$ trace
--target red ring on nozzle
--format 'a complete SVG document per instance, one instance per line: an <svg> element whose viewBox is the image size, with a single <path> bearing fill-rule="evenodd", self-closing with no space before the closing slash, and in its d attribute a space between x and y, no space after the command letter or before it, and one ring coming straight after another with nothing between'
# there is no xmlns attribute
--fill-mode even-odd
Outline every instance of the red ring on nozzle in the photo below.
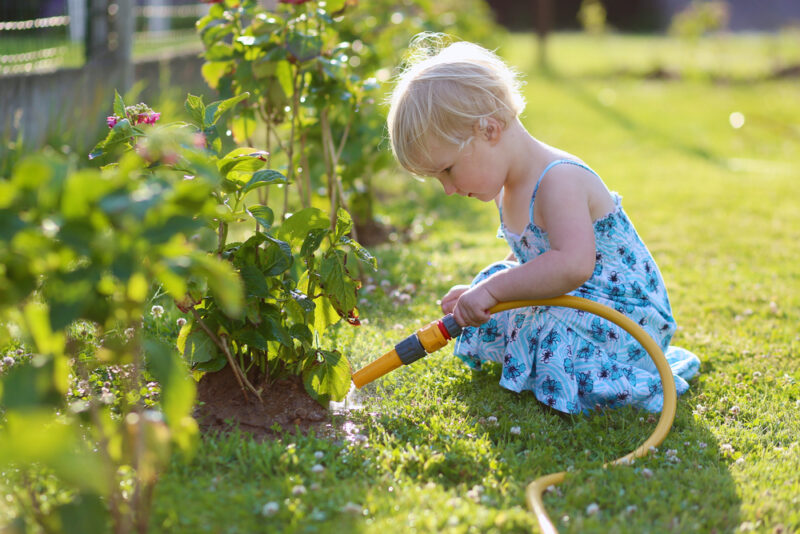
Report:
<svg viewBox="0 0 800 534"><path fill-rule="evenodd" d="M447 341L451 339L451 337L449 333L442 320L437 321L437 325L440 331L443 335L445 340Z"/></svg>

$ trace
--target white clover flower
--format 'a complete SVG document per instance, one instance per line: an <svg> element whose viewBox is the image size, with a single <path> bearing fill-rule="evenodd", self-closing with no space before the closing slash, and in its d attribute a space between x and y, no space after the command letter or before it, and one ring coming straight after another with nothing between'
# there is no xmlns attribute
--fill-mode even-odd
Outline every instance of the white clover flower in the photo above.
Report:
<svg viewBox="0 0 800 534"><path fill-rule="evenodd" d="M324 472L325 468L321 465L319 464L315 464L315 465L311 467L311 472L314 473L320 473Z"/></svg>
<svg viewBox="0 0 800 534"><path fill-rule="evenodd" d="M471 489L467 491L466 496L470 499L476 502L480 501L481 494L483 493L484 489L481 485L474 485Z"/></svg>
<svg viewBox="0 0 800 534"><path fill-rule="evenodd" d="M647 479L649 479L653 477L653 471L648 468L643 468L642 471L642 476Z"/></svg>
<svg viewBox="0 0 800 534"><path fill-rule="evenodd" d="M638 509L636 505L628 505L630 506L626 507L625 512L626 514L630 515L636 512L637 510Z"/></svg>
<svg viewBox="0 0 800 534"><path fill-rule="evenodd" d="M732 415L737 416L740 412L740 408L737 406L735 405L731 407L729 411Z"/></svg>
<svg viewBox="0 0 800 534"><path fill-rule="evenodd" d="M187 322L185 318L181 317L176 320L176 322L178 327L183 327Z"/></svg>
<svg viewBox="0 0 800 534"><path fill-rule="evenodd" d="M304 495L307 491L304 485L300 484L301 485L295 485L292 489L291 491L292 495L297 496Z"/></svg>
<svg viewBox="0 0 800 534"><path fill-rule="evenodd" d="M587 515L593 515L599 512L599 505L595 503L591 503L588 507L587 505L586 511Z"/></svg>
<svg viewBox="0 0 800 534"><path fill-rule="evenodd" d="M130 327L132 328L128 328L124 331L124 335L127 339L131 339L134 336L135 332L134 328Z"/></svg>
<svg viewBox="0 0 800 534"><path fill-rule="evenodd" d="M734 448L733 447L730 443L723 443L720 448L721 452L725 453L726 454L731 454L735 452Z"/></svg>
<svg viewBox="0 0 800 534"><path fill-rule="evenodd" d="M520 435L521 433L521 427L519 426L514 426L510 428L509 432L514 435Z"/></svg>
<svg viewBox="0 0 800 534"><path fill-rule="evenodd" d="M7 356L3 358L3 364L6 366L10 366L14 365L15 361L11 356Z"/></svg>
<svg viewBox="0 0 800 534"><path fill-rule="evenodd" d="M486 420L487 424L496 424L498 420L496 416L488 416Z"/></svg>
<svg viewBox="0 0 800 534"><path fill-rule="evenodd" d="M317 451L314 453L314 457L319 460L320 458L321 460L324 456L324 452L322 451Z"/></svg>
<svg viewBox="0 0 800 534"><path fill-rule="evenodd" d="M310 490L313 491L318 491L321 489L321 485L317 482L313 482L310 486Z"/></svg>
<svg viewBox="0 0 800 534"><path fill-rule="evenodd" d="M735 464L740 465L745 463L745 461L744 457L739 457L735 462Z"/></svg>
<svg viewBox="0 0 800 534"><path fill-rule="evenodd" d="M707 444L704 442L700 442L699 441L698 446L701 449L703 449L707 448Z"/></svg>
<svg viewBox="0 0 800 534"><path fill-rule="evenodd" d="M342 508L342 512L351 514L356 515L360 515L364 509L359 505L351 502L347 502Z"/></svg>
<svg viewBox="0 0 800 534"><path fill-rule="evenodd" d="M153 305L151 309L151 313L155 318L159 318L163 315L164 311L163 307L159 305Z"/></svg>
<svg viewBox="0 0 800 534"><path fill-rule="evenodd" d="M276 501L272 501L264 504L261 510L261 514L268 517L273 515L278 512L280 507L279 503L275 502Z"/></svg>

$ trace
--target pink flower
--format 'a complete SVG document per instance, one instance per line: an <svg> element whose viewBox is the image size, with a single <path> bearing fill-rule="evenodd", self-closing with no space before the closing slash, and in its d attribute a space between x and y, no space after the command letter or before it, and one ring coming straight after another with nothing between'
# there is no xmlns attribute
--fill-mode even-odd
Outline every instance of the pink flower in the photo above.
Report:
<svg viewBox="0 0 800 534"><path fill-rule="evenodd" d="M159 119L161 114L158 112L149 111L147 112L138 114L135 119L135 123L139 124L143 123L153 125Z"/></svg>
<svg viewBox="0 0 800 534"><path fill-rule="evenodd" d="M310 0L279 0L279 3L289 4L296 5L300 5L305 3L309 1Z"/></svg>
<svg viewBox="0 0 800 534"><path fill-rule="evenodd" d="M106 118L106 121L109 128L113 128L118 122L121 119L115 115L111 115Z"/></svg>

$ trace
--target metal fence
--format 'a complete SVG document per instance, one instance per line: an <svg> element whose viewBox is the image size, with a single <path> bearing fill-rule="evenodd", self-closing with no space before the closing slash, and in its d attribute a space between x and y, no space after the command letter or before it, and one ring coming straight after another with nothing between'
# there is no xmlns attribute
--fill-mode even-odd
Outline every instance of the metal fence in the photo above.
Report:
<svg viewBox="0 0 800 534"><path fill-rule="evenodd" d="M164 50L187 50L200 48L194 29L195 21L208 12L209 5L192 0L136 0L132 2L109 0L4 0L0 5L0 76L41 72L61 68L80 67L94 55L115 50L127 37L120 34L122 27L128 26L133 34L127 38L134 55L148 55ZM126 7L132 10L133 23L116 21Z"/></svg>
<svg viewBox="0 0 800 534"><path fill-rule="evenodd" d="M208 90L201 76L201 42L194 29L195 21L209 11L209 6L194 0L0 0L0 163L9 154L33 149L45 145L60 146L66 143L83 150L91 146L102 133L115 90L123 94L135 86L140 98L156 98L176 86L202 95Z"/></svg>

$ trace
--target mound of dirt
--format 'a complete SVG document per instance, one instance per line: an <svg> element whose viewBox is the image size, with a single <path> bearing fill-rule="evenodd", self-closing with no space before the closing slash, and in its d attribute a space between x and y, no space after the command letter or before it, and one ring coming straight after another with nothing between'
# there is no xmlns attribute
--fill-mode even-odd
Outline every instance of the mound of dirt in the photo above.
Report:
<svg viewBox="0 0 800 534"><path fill-rule="evenodd" d="M305 434L310 429L320 427L330 420L330 412L313 399L306 391L300 377L272 382L267 382L266 377L251 373L248 378L255 388L261 391L262 402L250 391L246 398L229 366L217 372L207 373L201 378L197 388L198 400L195 416L202 431L207 432L220 431L225 432L238 428L258 439L271 439L279 436L280 430L276 431L276 424L282 429L291 431L296 428Z"/></svg>

